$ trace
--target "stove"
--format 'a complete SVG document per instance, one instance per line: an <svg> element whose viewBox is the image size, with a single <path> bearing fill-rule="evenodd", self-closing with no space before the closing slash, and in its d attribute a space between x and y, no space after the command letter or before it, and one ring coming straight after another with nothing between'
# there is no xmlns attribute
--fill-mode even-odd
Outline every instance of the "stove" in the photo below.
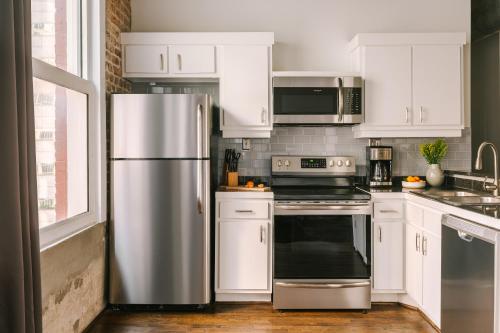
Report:
<svg viewBox="0 0 500 333"><path fill-rule="evenodd" d="M370 195L357 189L354 184L354 177L356 169L354 157L342 156L272 156L272 177L271 182L274 195L274 284L273 307L278 309L370 309L371 277L371 212Z"/></svg>

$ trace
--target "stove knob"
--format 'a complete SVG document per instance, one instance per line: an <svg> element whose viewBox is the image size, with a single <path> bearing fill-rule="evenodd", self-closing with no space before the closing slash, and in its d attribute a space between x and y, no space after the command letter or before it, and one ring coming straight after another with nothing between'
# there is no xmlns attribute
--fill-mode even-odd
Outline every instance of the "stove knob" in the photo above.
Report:
<svg viewBox="0 0 500 333"><path fill-rule="evenodd" d="M334 167L335 165L333 160L330 160L329 165L330 167Z"/></svg>
<svg viewBox="0 0 500 333"><path fill-rule="evenodd" d="M343 162L344 161L341 160L337 161L337 165L338 167L342 167L343 166Z"/></svg>
<svg viewBox="0 0 500 333"><path fill-rule="evenodd" d="M348 167L350 167L352 165L350 160L346 160L345 162L345 166Z"/></svg>
<svg viewBox="0 0 500 333"><path fill-rule="evenodd" d="M290 161L289 160L285 160L284 163L285 167L289 167L290 165Z"/></svg>
<svg viewBox="0 0 500 333"><path fill-rule="evenodd" d="M277 166L280 167L282 167L282 161L280 160L277 161Z"/></svg>

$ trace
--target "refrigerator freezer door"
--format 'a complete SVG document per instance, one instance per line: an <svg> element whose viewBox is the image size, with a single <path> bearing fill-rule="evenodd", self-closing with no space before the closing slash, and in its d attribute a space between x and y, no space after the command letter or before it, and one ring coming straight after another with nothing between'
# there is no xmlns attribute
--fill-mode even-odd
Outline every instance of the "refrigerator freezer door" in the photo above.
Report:
<svg viewBox="0 0 500 333"><path fill-rule="evenodd" d="M112 202L110 264L110 303L115 304L170 304L174 305L189 304L206 304L210 302L209 201L209 160L154 160L150 161L130 160L112 161Z"/></svg>
<svg viewBox="0 0 500 333"><path fill-rule="evenodd" d="M111 157L115 159L149 159L172 158L209 158L209 145L208 141L210 128L209 121L210 104L208 95L174 94L113 94L112 99L112 148Z"/></svg>

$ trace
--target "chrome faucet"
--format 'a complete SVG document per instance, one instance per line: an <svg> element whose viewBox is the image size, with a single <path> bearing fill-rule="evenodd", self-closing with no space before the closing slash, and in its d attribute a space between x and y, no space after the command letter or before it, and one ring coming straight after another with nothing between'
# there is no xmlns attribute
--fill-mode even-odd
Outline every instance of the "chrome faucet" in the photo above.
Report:
<svg viewBox="0 0 500 333"><path fill-rule="evenodd" d="M493 152L494 162L494 183L486 184L487 176L485 179L483 184L483 188L488 191L493 191L494 196L499 196L498 179L498 153L497 149L493 143L487 142L482 142L478 149L477 156L475 163L475 170L482 170L482 157L483 149L487 146L491 147Z"/></svg>

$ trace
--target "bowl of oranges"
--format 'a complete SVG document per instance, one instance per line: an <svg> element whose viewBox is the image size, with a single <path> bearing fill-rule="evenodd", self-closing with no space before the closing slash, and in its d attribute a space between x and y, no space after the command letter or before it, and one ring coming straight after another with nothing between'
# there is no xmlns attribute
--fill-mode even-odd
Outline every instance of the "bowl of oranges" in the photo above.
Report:
<svg viewBox="0 0 500 333"><path fill-rule="evenodd" d="M402 182L402 186L405 188L409 188L416 189L425 188L426 184L426 181L419 178L421 177L417 176L407 176Z"/></svg>

